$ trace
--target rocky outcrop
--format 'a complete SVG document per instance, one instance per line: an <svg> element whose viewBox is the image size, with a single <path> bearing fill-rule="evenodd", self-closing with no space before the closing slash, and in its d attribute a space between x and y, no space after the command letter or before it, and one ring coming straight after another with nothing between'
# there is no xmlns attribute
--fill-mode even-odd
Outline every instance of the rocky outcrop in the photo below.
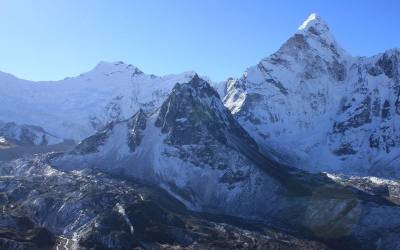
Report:
<svg viewBox="0 0 400 250"><path fill-rule="evenodd" d="M129 128L128 144L132 152L136 150L134 149L139 146L142 139L142 131L146 128L146 124L147 116L144 111L141 108L133 117L128 120L128 130Z"/></svg>
<svg viewBox="0 0 400 250"><path fill-rule="evenodd" d="M206 140L216 140L220 143L224 144L228 144L228 136L235 136L245 141L249 147L257 149L257 145L253 140L233 118L227 109L223 106L218 94L207 82L195 75L189 83L176 85L171 93L160 109L155 125L161 128L162 132L168 134L167 139L169 143L173 145L202 144L206 143Z"/></svg>

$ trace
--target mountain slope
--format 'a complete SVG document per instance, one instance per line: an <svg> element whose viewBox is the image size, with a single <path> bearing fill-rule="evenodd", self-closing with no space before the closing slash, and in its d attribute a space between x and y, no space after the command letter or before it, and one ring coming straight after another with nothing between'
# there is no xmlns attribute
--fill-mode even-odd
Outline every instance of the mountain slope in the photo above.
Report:
<svg viewBox="0 0 400 250"><path fill-rule="evenodd" d="M216 91L206 82L195 75L188 83L176 85L169 96L156 112L148 114L141 110L128 120L110 124L106 129L83 141L70 155L66 155L56 161L54 165L61 166L65 169L80 167L96 167L112 172L124 173L154 183L161 183L162 187L168 190L190 207L197 209L213 210L210 205L219 202L221 210L229 209L230 203L229 199L240 199L236 197L230 197L233 190L239 191L244 188L252 190L262 187L268 190L276 190L273 178L263 183L256 183L257 176L263 174L248 157L242 154L237 142L246 143L247 150L256 152L257 148L256 144L238 124L223 105ZM238 202L238 206L252 210L250 203ZM201 189L199 187L207 188L207 190Z"/></svg>
<svg viewBox="0 0 400 250"><path fill-rule="evenodd" d="M357 174L368 174L390 176L399 176L400 135L399 100L400 83L399 67L400 51L395 49L373 57L353 57L339 46L326 24L319 16L312 14L299 28L297 32L275 53L264 59L255 66L248 68L241 79L232 79L227 82L227 93L224 99L225 106L229 108L240 123L258 143L265 153L281 162L311 171L333 171Z"/></svg>
<svg viewBox="0 0 400 250"><path fill-rule="evenodd" d="M58 168L68 171L87 168L99 169L108 173L134 177L162 188L186 205L190 210L256 219L286 230L319 239L334 247L361 247L368 248L380 242L386 242L382 247L395 244L386 232L395 231L400 222L396 219L388 220L384 218L399 218L400 210L396 202L396 196L385 196L380 193L366 192L356 185L345 185L336 178L330 178L323 174L310 174L287 167L267 158L260 153L256 144L234 119L222 103L216 91L205 81L195 75L188 83L177 84L159 109L151 114L141 110L128 120L110 123L105 129L86 139L69 154L54 155L50 163Z"/></svg>
<svg viewBox="0 0 400 250"><path fill-rule="evenodd" d="M140 108L147 110L153 110L159 106L172 88L176 82L186 82L195 73L189 72L176 75L169 75L161 77L153 75L146 75L134 66L119 62L113 63L101 62L93 70L75 77L53 82L33 82L19 79L9 74L0 73L0 120L7 122L13 122L19 125L26 124L40 127L54 136L64 139L80 140L101 129L110 121L126 119Z"/></svg>
<svg viewBox="0 0 400 250"><path fill-rule="evenodd" d="M2 137L8 141L12 141L17 144L22 145L28 146L39 145L49 145L58 144L62 142L63 140L46 132L40 127L33 126L27 125L18 125L12 122L5 123L0 120L0 137Z"/></svg>

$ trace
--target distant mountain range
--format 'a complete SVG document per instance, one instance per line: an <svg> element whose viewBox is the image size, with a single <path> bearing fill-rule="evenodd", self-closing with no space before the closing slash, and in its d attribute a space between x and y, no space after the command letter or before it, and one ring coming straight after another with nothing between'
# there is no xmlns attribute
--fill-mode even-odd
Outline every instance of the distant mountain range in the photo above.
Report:
<svg viewBox="0 0 400 250"><path fill-rule="evenodd" d="M255 66L248 68L241 78L229 80L223 83L209 83L217 89L225 105L244 128L257 142L263 153L285 163L313 172L329 171L368 175L391 176L399 176L400 157L400 80L399 71L400 49L393 49L372 57L353 57L338 45L325 22L318 15L312 14L299 28L297 32L275 53L264 59ZM167 97L175 83L188 82L195 73L191 72L161 77L145 74L135 67L121 62L113 63L101 62L92 70L79 76L55 82L33 82L19 79L4 73L0 73L0 121L39 127L54 137L79 141L95 132L104 128L108 122L126 119L139 110L155 111ZM31 142L42 143L41 134ZM50 138L43 142L54 143L58 141Z"/></svg>

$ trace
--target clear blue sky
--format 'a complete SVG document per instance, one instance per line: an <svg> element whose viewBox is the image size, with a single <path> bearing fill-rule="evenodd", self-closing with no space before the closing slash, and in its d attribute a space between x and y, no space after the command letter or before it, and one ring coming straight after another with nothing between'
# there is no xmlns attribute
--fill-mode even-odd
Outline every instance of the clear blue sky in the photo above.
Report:
<svg viewBox="0 0 400 250"><path fill-rule="evenodd" d="M163 74L194 70L215 80L223 80L230 76L240 76L246 67L256 64L260 59L276 51L283 42L295 32L297 28L310 13L317 12L329 25L340 44L353 55L371 55L395 47L400 47L400 0L277 0L273 1L259 0L130 0L0 0L0 70L10 73L22 78L36 80L55 80L74 75L90 70L100 61L122 61L136 65L146 73Z"/></svg>

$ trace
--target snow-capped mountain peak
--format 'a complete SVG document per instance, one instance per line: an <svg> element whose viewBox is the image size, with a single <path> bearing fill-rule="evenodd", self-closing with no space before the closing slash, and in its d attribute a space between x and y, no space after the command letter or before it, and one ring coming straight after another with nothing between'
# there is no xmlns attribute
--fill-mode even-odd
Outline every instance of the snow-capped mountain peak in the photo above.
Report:
<svg viewBox="0 0 400 250"><path fill-rule="evenodd" d="M308 18L299 26L298 30L301 31L310 31L310 29L316 29L314 30L319 31L322 33L329 32L329 28L325 21L316 13L311 13Z"/></svg>
<svg viewBox="0 0 400 250"><path fill-rule="evenodd" d="M91 70L76 77L69 77L60 81L35 82L20 79L11 75L0 73L0 120L6 122L14 122L18 125L26 124L41 127L47 132L63 139L73 139L78 141L103 128L108 122L126 119L141 108L147 111L153 111L160 106L175 84L189 81L196 73L192 71L184 72L180 74L174 74L159 76L144 73L135 66L121 62L100 62Z"/></svg>
<svg viewBox="0 0 400 250"><path fill-rule="evenodd" d="M305 48L309 48L318 51L320 56L321 56L325 59L329 59L329 57L341 58L345 57L348 58L349 54L338 44L330 29L328 25L320 16L313 12L303 23L298 29L294 36L298 40L303 40L300 38L304 38L304 43L306 44Z"/></svg>
<svg viewBox="0 0 400 250"><path fill-rule="evenodd" d="M143 72L137 67L131 64L127 64L122 61L112 62L100 61L93 69L88 72L83 74L85 76L106 75L110 76L111 75L117 73L138 74L143 74Z"/></svg>
<svg viewBox="0 0 400 250"><path fill-rule="evenodd" d="M372 57L353 57L339 46L326 23L317 14L311 14L294 35L287 40L277 52L267 57L255 66L248 68L241 79L227 81L227 93L224 99L224 103L265 151L279 156L284 161L292 157L291 164L310 170L346 171L354 173L384 174L383 168L388 172L400 172L400 168L392 167L398 165L400 138L397 120L400 118L394 110L399 110L400 58L397 48Z"/></svg>

